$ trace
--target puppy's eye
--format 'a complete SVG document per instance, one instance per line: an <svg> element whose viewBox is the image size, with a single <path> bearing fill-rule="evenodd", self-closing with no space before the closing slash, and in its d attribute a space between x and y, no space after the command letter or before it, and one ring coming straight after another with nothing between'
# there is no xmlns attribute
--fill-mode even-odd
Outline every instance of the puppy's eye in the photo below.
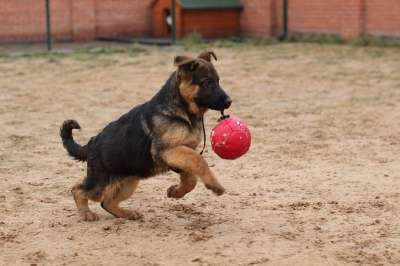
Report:
<svg viewBox="0 0 400 266"><path fill-rule="evenodd" d="M201 84L202 87L209 87L213 86L214 82L214 81L210 79L206 79L202 81Z"/></svg>

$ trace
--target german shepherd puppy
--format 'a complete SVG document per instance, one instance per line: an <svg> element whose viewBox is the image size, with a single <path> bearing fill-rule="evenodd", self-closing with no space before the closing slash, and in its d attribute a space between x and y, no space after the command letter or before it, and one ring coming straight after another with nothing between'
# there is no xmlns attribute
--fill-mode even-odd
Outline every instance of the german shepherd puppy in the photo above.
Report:
<svg viewBox="0 0 400 266"><path fill-rule="evenodd" d="M169 78L163 87L151 100L135 107L117 120L110 123L96 136L92 137L86 145L82 146L75 142L72 136L72 129L80 129L80 125L74 120L66 120L60 128L60 134L63 144L69 155L78 160L87 162L87 175L83 182L76 185L71 190L81 218L86 221L95 221L100 218L88 208L88 200L101 202L101 207L114 216L129 219L139 219L142 215L136 211L123 209L119 207L120 202L130 197L136 188L140 180L171 170L180 174L180 184L171 186L167 191L167 197L180 198L195 188L198 176L208 189L212 190L216 195L222 195L225 191L212 172L203 157L195 150L201 141L202 136L202 118L207 109L222 110L229 108L232 101L219 84L219 77L211 61L212 57L217 60L216 56L212 51L201 53L196 59L185 56L176 56L173 64L178 68Z"/></svg>

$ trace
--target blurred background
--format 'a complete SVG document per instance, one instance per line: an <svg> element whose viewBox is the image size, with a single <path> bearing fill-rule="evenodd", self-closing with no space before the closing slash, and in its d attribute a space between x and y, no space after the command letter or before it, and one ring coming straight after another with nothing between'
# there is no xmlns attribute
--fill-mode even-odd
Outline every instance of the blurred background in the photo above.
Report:
<svg viewBox="0 0 400 266"><path fill-rule="evenodd" d="M400 4L398 0L68 0L0 0L0 265L188 265L201 266L218 265L400 265ZM142 212L144 221L127 221L114 218L94 202L90 207L101 217L97 223L81 223L69 189L85 176L86 166L68 158L59 136L59 128L64 119L77 119L83 129L74 133L74 139L83 144L107 125L135 106L149 100L162 86L174 71L173 60L176 55L196 56L205 49L215 51L219 60L213 62L221 78L221 85L234 101L228 114L242 118L251 129L252 143L249 152L237 160L223 160L212 152L209 139L210 130L216 125L220 113L209 110L205 117L207 139L204 157L226 190L226 194L217 198L201 184L181 200L167 199L166 189L179 181L176 173L167 173L141 182L136 193L122 205Z"/></svg>
<svg viewBox="0 0 400 266"><path fill-rule="evenodd" d="M368 37L380 37L384 38L400 36L400 3L396 0L333 0L329 1L311 0L163 0L39 0L32 1L16 0L0 0L0 43L39 43L48 44L64 42L76 42L101 40L166 44L193 34L210 39L232 37L252 37L288 39L315 38L322 35L332 41L362 39L361 42L368 42Z"/></svg>

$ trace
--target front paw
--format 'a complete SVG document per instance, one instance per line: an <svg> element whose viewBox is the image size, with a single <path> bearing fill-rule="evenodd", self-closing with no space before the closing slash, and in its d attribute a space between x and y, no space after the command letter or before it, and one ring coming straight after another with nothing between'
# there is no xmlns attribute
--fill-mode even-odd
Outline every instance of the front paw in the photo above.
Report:
<svg viewBox="0 0 400 266"><path fill-rule="evenodd" d="M178 186L179 185L173 185L169 187L167 191L167 197L172 198L181 198L185 195L181 193L179 193Z"/></svg>
<svg viewBox="0 0 400 266"><path fill-rule="evenodd" d="M218 184L219 185L206 185L206 188L212 190L213 192L214 193L219 196L223 195L225 192L225 188Z"/></svg>

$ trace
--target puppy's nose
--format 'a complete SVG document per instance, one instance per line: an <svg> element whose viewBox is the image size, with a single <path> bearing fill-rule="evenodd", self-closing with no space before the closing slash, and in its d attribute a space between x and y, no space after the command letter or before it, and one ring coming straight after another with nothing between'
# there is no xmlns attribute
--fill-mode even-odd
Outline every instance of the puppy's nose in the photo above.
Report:
<svg viewBox="0 0 400 266"><path fill-rule="evenodd" d="M224 102L224 108L227 109L231 106L232 102L231 98L229 97L227 97Z"/></svg>

